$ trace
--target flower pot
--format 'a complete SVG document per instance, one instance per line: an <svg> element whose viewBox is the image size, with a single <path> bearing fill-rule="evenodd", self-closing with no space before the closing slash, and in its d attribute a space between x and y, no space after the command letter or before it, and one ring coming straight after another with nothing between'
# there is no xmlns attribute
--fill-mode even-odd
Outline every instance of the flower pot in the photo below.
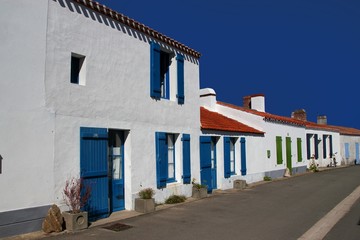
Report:
<svg viewBox="0 0 360 240"><path fill-rule="evenodd" d="M155 202L154 198L148 199L135 198L135 211L139 212L144 213L154 212L155 210Z"/></svg>
<svg viewBox="0 0 360 240"><path fill-rule="evenodd" d="M203 198L207 197L207 187L205 188L199 188L193 187L192 190L192 197L195 198Z"/></svg>
<svg viewBox="0 0 360 240"><path fill-rule="evenodd" d="M88 213L84 211L79 213L63 212L62 215L63 215L66 227L66 230L71 231L75 231L88 228Z"/></svg>

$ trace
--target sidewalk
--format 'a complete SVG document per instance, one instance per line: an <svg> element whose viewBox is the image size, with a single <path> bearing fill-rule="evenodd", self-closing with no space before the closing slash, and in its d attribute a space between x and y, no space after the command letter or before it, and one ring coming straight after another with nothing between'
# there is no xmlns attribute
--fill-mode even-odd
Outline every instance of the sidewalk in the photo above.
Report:
<svg viewBox="0 0 360 240"><path fill-rule="evenodd" d="M133 210L124 210L117 212L113 213L107 218L101 219L91 223L88 229L92 229L103 225L115 222L122 220L131 218L143 215L143 213L140 213ZM4 240L17 240L30 239L28 240L37 239L43 239L52 236L56 236L68 233L66 230L59 233L52 233L48 234L41 231L34 232L26 234L18 235L0 239ZM291 178L307 174L311 174L313 172L305 172L305 173L294 175L290 177L285 177L277 179L270 181L261 181L248 184L247 188L253 188L260 185L270 183L276 181L282 181ZM243 191L239 189L229 189L225 190L217 190L207 197L210 198L219 194L230 194L235 192ZM156 211L160 211L166 209L176 206L180 206L177 204L163 204L156 207ZM331 167L327 167L319 168L319 172L333 170L346 167L350 167L353 165L347 165L345 166ZM184 203L179 203L182 204L186 204L190 202L202 200L189 197ZM86 229L81 231L86 231Z"/></svg>

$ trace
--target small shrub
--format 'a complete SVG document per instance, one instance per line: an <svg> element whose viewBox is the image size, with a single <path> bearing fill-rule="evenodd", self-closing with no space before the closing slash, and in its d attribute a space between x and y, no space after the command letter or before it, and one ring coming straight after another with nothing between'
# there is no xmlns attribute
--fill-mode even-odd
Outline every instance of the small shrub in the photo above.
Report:
<svg viewBox="0 0 360 240"><path fill-rule="evenodd" d="M183 195L172 195L167 199L166 198L165 203L168 204L174 204L184 202L186 199L187 198Z"/></svg>
<svg viewBox="0 0 360 240"><path fill-rule="evenodd" d="M264 176L263 180L264 178L264 181L271 181L273 179L269 176Z"/></svg>
<svg viewBox="0 0 360 240"><path fill-rule="evenodd" d="M82 210L80 209L85 206L90 197L91 190L89 186L85 186L82 178L70 178L72 179L66 181L65 186L63 190L63 194L64 200L66 204L69 208L71 213L78 213Z"/></svg>
<svg viewBox="0 0 360 240"><path fill-rule="evenodd" d="M138 194L141 199L149 199L153 198L154 194L155 196L155 191L151 188L148 188L141 190Z"/></svg>
<svg viewBox="0 0 360 240"><path fill-rule="evenodd" d="M318 171L318 167L315 163L312 163L311 165L310 163L309 170L313 172L318 172L319 170Z"/></svg>
<svg viewBox="0 0 360 240"><path fill-rule="evenodd" d="M192 184L194 188L199 189L203 188L207 188L207 186L199 183L195 182L196 180L194 177L192 180Z"/></svg>

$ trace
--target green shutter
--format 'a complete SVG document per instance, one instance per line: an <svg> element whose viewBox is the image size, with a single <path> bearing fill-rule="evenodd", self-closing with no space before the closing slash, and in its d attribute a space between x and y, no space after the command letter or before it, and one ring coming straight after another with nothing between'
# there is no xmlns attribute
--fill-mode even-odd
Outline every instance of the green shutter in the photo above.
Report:
<svg viewBox="0 0 360 240"><path fill-rule="evenodd" d="M277 160L277 164L281 164L283 163L282 152L282 140L281 136L276 136L276 146Z"/></svg>
<svg viewBox="0 0 360 240"><path fill-rule="evenodd" d="M302 140L301 138L297 138L297 148L298 162L302 162Z"/></svg>

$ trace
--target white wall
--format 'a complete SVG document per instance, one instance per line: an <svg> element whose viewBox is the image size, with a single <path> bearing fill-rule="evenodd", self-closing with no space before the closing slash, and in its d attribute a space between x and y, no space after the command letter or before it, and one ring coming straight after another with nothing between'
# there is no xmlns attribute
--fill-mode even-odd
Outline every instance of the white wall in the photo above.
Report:
<svg viewBox="0 0 360 240"><path fill-rule="evenodd" d="M46 75L46 106L56 113L55 160L55 186L56 202L61 205L62 201L61 191L68 175L79 174L80 127L95 127L120 129L129 131L129 135L125 143L125 209L133 209L133 200L142 188L151 187L156 189L156 173L155 132L159 131L173 133L187 133L191 135L191 149L192 171L194 178L199 176L199 155L198 144L200 124L199 101L198 93L199 89L199 66L197 62L185 55L184 71L185 85L185 104L179 105L174 96L169 100L155 100L150 97L150 46L148 37L100 15L81 7L75 7L67 2L59 1L49 1L49 14ZM70 57L72 52L86 56L86 85L82 86L70 83ZM180 177L181 159L177 159L177 183L170 184L166 189L156 191L155 197L157 202L161 202L175 191L189 196L191 192L191 184L184 186ZM181 151L181 136L177 140L176 151ZM176 75L172 69L171 78L176 81Z"/></svg>
<svg viewBox="0 0 360 240"><path fill-rule="evenodd" d="M350 164L354 164L354 160L356 159L356 143L360 144L360 136L342 135L340 135L340 155L337 159L337 160L339 163L348 165ZM349 145L349 158L346 158L345 149L345 143L348 143Z"/></svg>
<svg viewBox="0 0 360 240"><path fill-rule="evenodd" d="M306 134L317 134L319 140L321 140L318 144L318 159L315 159L315 164L316 164L320 167L327 167L330 163L332 160L329 153L330 153L329 144L327 140L327 153L326 157L324 157L323 152L323 142L324 140L323 135L330 135L332 136L333 154L335 155L336 161L337 161L339 165L340 163L339 159L341 159L340 146L340 136L338 132L329 131L317 129L306 129ZM314 139L313 137L310 141L310 155L312 155L315 153L314 146ZM308 166L312 163L311 162L309 158L307 162ZM307 158L307 152L305 156L305 158ZM306 147L306 143L305 141L305 145Z"/></svg>
<svg viewBox="0 0 360 240"><path fill-rule="evenodd" d="M1 201L0 212L46 205L53 202L53 159L54 115L45 108L45 90L44 86L46 39L46 24L48 1L44 0L31 1L21 0L2 0L0 11L0 37L1 41L0 48L0 71L1 75L0 88L0 153L3 158L2 163L2 172L0 176Z"/></svg>

